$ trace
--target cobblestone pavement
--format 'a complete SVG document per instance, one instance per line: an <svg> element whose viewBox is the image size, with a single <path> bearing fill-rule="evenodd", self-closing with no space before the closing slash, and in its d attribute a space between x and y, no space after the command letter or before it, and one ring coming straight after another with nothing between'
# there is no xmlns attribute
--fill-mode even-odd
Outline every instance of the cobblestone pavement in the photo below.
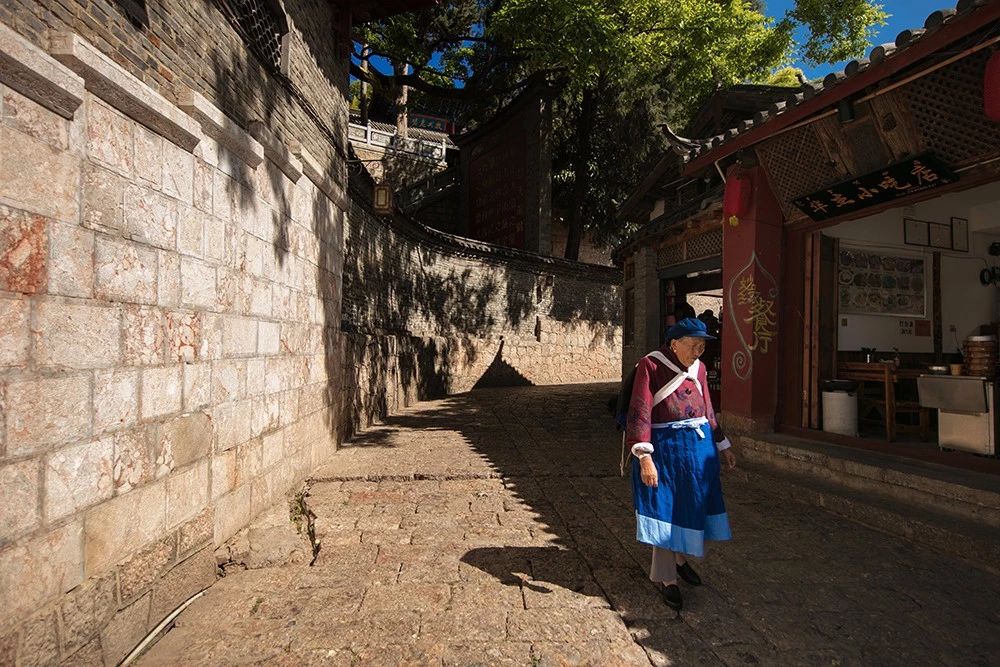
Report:
<svg viewBox="0 0 1000 667"><path fill-rule="evenodd" d="M321 546L314 565L252 570L228 575L180 616L177 624L141 661L144 666L188 664L475 665L983 665L1000 663L1000 579L965 564L811 507L783 504L768 496L766 485L739 471L724 479L735 540L714 546L699 567L705 586L685 589L685 610L679 618L667 609L645 575L650 551L636 543L628 482L618 476L619 440L604 404L615 388L607 383L570 386L483 390L417 406L360 436L317 473L309 497Z"/></svg>

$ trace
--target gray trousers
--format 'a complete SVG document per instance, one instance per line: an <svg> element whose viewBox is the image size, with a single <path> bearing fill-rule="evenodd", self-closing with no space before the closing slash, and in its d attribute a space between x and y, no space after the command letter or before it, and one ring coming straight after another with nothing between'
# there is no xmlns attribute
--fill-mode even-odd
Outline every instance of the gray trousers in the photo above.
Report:
<svg viewBox="0 0 1000 667"><path fill-rule="evenodd" d="M675 581L677 577L676 570L676 563L673 551L656 547L653 547L652 558L649 577L652 582L670 582Z"/></svg>

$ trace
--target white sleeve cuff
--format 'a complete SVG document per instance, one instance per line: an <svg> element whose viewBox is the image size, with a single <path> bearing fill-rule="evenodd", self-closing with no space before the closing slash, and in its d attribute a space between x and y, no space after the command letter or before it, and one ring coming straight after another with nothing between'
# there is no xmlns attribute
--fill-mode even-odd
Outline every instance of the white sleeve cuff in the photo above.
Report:
<svg viewBox="0 0 1000 667"><path fill-rule="evenodd" d="M653 445L649 442L638 442L633 445L631 449L631 453L638 458L644 454L652 454L654 450Z"/></svg>
<svg viewBox="0 0 1000 667"><path fill-rule="evenodd" d="M733 445L727 437L721 441L716 444L717 450L721 452L722 451L731 447Z"/></svg>

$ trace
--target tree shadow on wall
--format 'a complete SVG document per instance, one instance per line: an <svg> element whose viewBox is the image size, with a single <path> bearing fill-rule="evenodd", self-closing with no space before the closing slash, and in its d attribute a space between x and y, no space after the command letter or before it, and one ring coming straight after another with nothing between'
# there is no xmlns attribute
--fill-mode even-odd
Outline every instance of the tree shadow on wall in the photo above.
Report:
<svg viewBox="0 0 1000 667"><path fill-rule="evenodd" d="M346 138L347 109L328 104L322 116L309 109L324 102L303 100L303 88L329 85L346 93L347 75L343 62L336 56L329 30L334 23L332 5L304 0L285 0L284 7L293 30L301 31L301 42L293 42L292 54L301 60L303 47L311 50L309 66L294 68L291 86L276 79L247 51L215 51L210 55L216 99L222 111L243 127L260 120L282 142L302 141L329 179L351 193L350 209L345 213L302 177L295 188L269 159L254 172L227 151L221 151L220 166L231 178L225 182L235 212L226 239L243 238L234 231L240 228L270 243L282 287L291 287L288 306L294 317L273 311L273 318L282 322L282 343L286 348L313 336L289 337L285 330L306 329L322 338L324 386L320 389L330 435L339 441L408 404L454 392L457 378L467 381L470 369L491 368L486 381L497 385L496 376L521 385L524 380L497 355L481 358L505 332L524 330L531 322L540 303L541 288L531 269L517 269L501 261L488 261L455 245L435 240L406 218L381 219L371 211L372 183L363 174L346 172L345 161L352 153ZM597 316L603 319L586 324L597 329L617 316L586 305L578 311L557 314L561 318ZM231 254L234 271L247 271L253 249L236 244ZM240 293L232 309L239 314L260 315L251 311L251 295ZM314 272L315 288L307 290L298 277L307 277ZM213 1L204 0L205 11L219 12ZM282 136L282 128L295 128L299 136ZM311 350L290 348L291 355L308 355ZM329 12L328 21L316 12ZM308 213L312 221L297 219ZM234 34L224 39L239 42Z"/></svg>

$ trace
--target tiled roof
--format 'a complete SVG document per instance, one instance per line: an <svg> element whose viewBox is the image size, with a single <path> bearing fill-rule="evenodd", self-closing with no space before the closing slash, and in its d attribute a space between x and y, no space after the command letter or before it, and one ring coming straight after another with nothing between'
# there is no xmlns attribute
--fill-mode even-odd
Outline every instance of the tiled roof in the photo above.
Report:
<svg viewBox="0 0 1000 667"><path fill-rule="evenodd" d="M875 65L897 58L910 48L946 25L978 8L991 4L998 0L960 0L954 8L945 8L937 10L928 15L922 27L901 31L894 41L874 47L867 58L852 60L840 71L830 73L819 83L807 83L783 101L774 102L767 109L760 111L752 118L744 121L720 134L703 139L686 139L674 136L678 140L671 142L674 149L684 157L685 162L707 154L738 136L765 124L807 101L830 93L840 85Z"/></svg>

